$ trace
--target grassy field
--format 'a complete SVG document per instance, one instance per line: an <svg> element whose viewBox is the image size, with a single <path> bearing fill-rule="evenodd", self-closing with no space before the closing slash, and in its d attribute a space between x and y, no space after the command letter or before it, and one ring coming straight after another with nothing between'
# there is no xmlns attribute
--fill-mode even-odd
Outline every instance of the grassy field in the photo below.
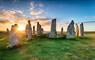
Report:
<svg viewBox="0 0 95 60"><path fill-rule="evenodd" d="M85 34L86 37L82 38L68 39L62 39L64 38L57 39L41 38L36 38L31 41L24 41L27 39L23 38L24 42L22 44L24 45L20 48L19 48L11 50L7 48L8 42L8 37L6 33L2 33L1 31L0 36L0 60L95 60L95 33L93 33Z"/></svg>

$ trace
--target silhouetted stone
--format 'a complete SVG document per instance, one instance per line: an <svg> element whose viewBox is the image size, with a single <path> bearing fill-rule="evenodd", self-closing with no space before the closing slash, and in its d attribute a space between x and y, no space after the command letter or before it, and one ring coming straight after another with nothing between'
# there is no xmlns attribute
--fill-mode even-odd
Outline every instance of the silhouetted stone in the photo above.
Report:
<svg viewBox="0 0 95 60"><path fill-rule="evenodd" d="M77 23L76 26L76 36L79 37L79 27Z"/></svg>
<svg viewBox="0 0 95 60"><path fill-rule="evenodd" d="M84 27L82 22L80 25L80 37L83 37L84 35Z"/></svg>
<svg viewBox="0 0 95 60"><path fill-rule="evenodd" d="M74 21L72 20L67 29L67 36L65 37L70 38L74 38L75 36L75 30L74 25Z"/></svg>
<svg viewBox="0 0 95 60"><path fill-rule="evenodd" d="M41 28L41 34L43 34L43 28Z"/></svg>
<svg viewBox="0 0 95 60"><path fill-rule="evenodd" d="M63 26L61 29L61 35L63 35Z"/></svg>
<svg viewBox="0 0 95 60"><path fill-rule="evenodd" d="M6 30L9 35L9 31L10 32L8 28Z"/></svg>
<svg viewBox="0 0 95 60"><path fill-rule="evenodd" d="M51 30L49 34L49 38L56 38L57 33L56 30L56 19L53 19L51 25Z"/></svg>
<svg viewBox="0 0 95 60"><path fill-rule="evenodd" d="M32 38L32 30L30 20L28 20L28 24L26 26L26 35L28 40L31 40Z"/></svg>
<svg viewBox="0 0 95 60"><path fill-rule="evenodd" d="M40 24L39 23L38 21L37 23L37 36L42 36L43 34L43 30Z"/></svg>
<svg viewBox="0 0 95 60"><path fill-rule="evenodd" d="M33 35L35 35L35 26L33 26Z"/></svg>

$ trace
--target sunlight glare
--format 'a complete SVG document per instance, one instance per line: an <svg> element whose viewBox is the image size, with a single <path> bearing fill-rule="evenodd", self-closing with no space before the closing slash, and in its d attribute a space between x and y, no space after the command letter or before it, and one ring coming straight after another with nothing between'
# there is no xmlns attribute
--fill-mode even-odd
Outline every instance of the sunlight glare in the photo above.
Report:
<svg viewBox="0 0 95 60"><path fill-rule="evenodd" d="M25 29L26 28L22 25L21 24L18 28L18 31L24 31Z"/></svg>

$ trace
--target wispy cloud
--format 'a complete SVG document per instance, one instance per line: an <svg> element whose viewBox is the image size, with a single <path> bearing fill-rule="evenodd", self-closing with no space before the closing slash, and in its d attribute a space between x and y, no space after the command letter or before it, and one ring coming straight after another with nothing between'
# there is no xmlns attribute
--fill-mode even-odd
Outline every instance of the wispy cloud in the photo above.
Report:
<svg viewBox="0 0 95 60"><path fill-rule="evenodd" d="M30 11L32 12L29 14L34 15L40 15L45 13L45 11L41 9L37 10L35 9Z"/></svg>
<svg viewBox="0 0 95 60"><path fill-rule="evenodd" d="M82 22L85 23L95 23L95 21L84 21L86 22Z"/></svg>
<svg viewBox="0 0 95 60"><path fill-rule="evenodd" d="M34 16L39 15L46 13L44 12L46 11L40 8L44 6L44 4L40 3L37 4L33 2L30 2L30 14L32 15L36 15Z"/></svg>
<svg viewBox="0 0 95 60"><path fill-rule="evenodd" d="M18 10L7 10L4 9L0 10L0 18L1 18L5 19L3 18L9 19L9 20L13 18L13 19L20 18L24 17L24 15L22 11Z"/></svg>
<svg viewBox="0 0 95 60"><path fill-rule="evenodd" d="M3 20L0 19L0 23L3 24L9 23L10 21L9 20L5 20L1 19Z"/></svg>
<svg viewBox="0 0 95 60"><path fill-rule="evenodd" d="M35 2L31 2L30 5L30 9L29 10L32 17L26 17L23 11L19 10L8 10L4 9L0 10L0 25L1 25L3 29L5 29L11 26L12 24L17 23L19 25L23 25L23 27L25 27L27 23L27 20L30 20L31 21L31 25L34 26L32 25L37 26L37 22L39 22L44 29L44 31L49 31L50 29L51 23L51 19L47 17L44 15L46 12L46 11L40 8L44 7L44 5L45 4L41 3L36 4ZM5 28L5 26L6 26L6 27Z"/></svg>

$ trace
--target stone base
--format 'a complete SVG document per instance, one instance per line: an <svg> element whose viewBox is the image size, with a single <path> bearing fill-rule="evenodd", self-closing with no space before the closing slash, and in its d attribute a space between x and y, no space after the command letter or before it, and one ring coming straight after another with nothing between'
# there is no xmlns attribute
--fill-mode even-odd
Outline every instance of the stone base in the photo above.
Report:
<svg viewBox="0 0 95 60"><path fill-rule="evenodd" d="M75 36L73 35L67 35L66 38L75 38Z"/></svg>
<svg viewBox="0 0 95 60"><path fill-rule="evenodd" d="M57 37L56 34L50 33L48 37L51 38L56 38Z"/></svg>

